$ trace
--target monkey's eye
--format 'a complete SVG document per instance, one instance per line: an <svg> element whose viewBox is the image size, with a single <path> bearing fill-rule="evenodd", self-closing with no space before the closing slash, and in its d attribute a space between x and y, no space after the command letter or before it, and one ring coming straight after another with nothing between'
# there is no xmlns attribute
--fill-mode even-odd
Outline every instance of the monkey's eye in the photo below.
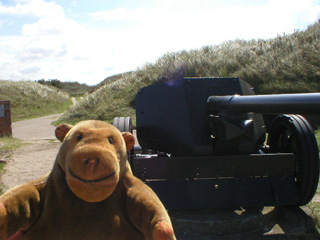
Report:
<svg viewBox="0 0 320 240"><path fill-rule="evenodd" d="M78 134L76 138L78 140L76 141L80 141L83 137L82 134Z"/></svg>
<svg viewBox="0 0 320 240"><path fill-rule="evenodd" d="M110 144L114 144L114 141L112 137L108 137L108 140Z"/></svg>

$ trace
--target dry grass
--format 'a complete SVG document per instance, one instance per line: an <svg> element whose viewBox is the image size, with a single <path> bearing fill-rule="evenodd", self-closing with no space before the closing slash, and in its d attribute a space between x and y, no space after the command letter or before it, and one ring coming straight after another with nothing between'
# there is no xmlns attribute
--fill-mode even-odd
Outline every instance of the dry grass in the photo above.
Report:
<svg viewBox="0 0 320 240"><path fill-rule="evenodd" d="M311 26L306 31L298 31L290 35L282 36L267 40L235 40L212 46L205 46L198 50L171 52L165 54L154 63L149 63L135 71L116 75L106 79L96 91L86 96L84 100L64 114L61 121L73 123L87 118L105 120L111 122L114 117L121 116L130 116L134 118L135 108L135 96L139 88L158 82L185 77L210 77L214 76L227 77L239 77L248 82L255 88L257 94L272 93L305 92L320 92L320 49L319 45L320 37L320 22Z"/></svg>
<svg viewBox="0 0 320 240"><path fill-rule="evenodd" d="M42 85L38 83L29 81L0 81L0 100L10 100L11 104L12 116L13 121L16 121L29 118L43 116L51 114L60 113L64 112L66 106L71 105L71 102L68 94L55 88Z"/></svg>

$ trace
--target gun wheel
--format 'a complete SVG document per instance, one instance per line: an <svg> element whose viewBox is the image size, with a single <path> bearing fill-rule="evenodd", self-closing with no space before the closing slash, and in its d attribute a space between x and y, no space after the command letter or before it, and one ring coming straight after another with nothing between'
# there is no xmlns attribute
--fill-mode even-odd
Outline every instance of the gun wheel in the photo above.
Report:
<svg viewBox="0 0 320 240"><path fill-rule="evenodd" d="M133 133L133 129L132 124L131 117L115 117L113 121L113 126L114 126L120 130L120 132L128 132Z"/></svg>
<svg viewBox="0 0 320 240"><path fill-rule="evenodd" d="M296 157L296 162L295 179L297 186L299 197L299 202L296 204L300 206L310 202L314 195L318 185L319 175L319 152L313 129L305 118L299 115L280 115L274 119L271 125L268 138L268 144L270 147L270 151L274 153L295 153Z"/></svg>
<svg viewBox="0 0 320 240"><path fill-rule="evenodd" d="M113 126L114 126L119 129L120 132L128 132L132 134L133 134L133 129L131 117L115 117L113 121ZM133 149L127 153L127 156L130 163L130 155L133 155L134 153L134 149Z"/></svg>

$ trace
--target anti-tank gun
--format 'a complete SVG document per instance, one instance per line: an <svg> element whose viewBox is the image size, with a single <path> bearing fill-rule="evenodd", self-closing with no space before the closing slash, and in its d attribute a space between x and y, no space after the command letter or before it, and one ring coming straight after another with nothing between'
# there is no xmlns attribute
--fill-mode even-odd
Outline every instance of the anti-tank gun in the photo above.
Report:
<svg viewBox="0 0 320 240"><path fill-rule="evenodd" d="M319 113L320 103L320 93L271 95L254 95L251 85L237 78L186 78L170 82L163 82L140 89L136 97L136 128L139 145L130 154L130 163L134 174L148 184L158 195L168 209L192 209L249 206L305 205L312 199L317 188L319 176L319 151L312 127L303 116L291 114ZM132 127L130 117L122 117L114 119L114 125L123 131L131 131ZM265 124L264 119L265 114L280 114L269 124Z"/></svg>

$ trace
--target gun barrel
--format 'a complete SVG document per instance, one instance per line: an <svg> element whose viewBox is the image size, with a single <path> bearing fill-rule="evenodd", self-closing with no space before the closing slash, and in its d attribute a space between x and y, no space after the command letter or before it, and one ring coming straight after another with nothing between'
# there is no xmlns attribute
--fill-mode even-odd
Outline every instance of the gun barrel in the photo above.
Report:
<svg viewBox="0 0 320 240"><path fill-rule="evenodd" d="M253 112L258 113L289 114L311 114L320 113L320 93L306 93L302 94L285 94L263 95L252 95L212 96L208 98L207 103L208 112L211 114L216 114L222 111L229 111L233 113L240 113Z"/></svg>

